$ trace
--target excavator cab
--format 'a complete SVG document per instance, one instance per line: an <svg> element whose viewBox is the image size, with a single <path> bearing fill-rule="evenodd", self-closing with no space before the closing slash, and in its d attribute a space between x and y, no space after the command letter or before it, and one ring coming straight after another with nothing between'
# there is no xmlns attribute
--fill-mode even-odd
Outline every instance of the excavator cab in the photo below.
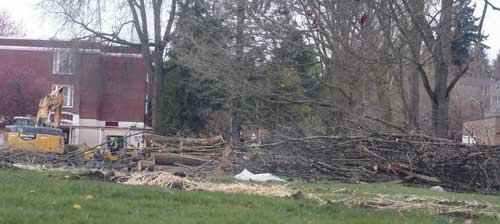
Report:
<svg viewBox="0 0 500 224"><path fill-rule="evenodd" d="M18 126L35 126L35 122L33 118L31 117L25 116L27 117L15 116L17 117L13 117L11 124L11 125Z"/></svg>

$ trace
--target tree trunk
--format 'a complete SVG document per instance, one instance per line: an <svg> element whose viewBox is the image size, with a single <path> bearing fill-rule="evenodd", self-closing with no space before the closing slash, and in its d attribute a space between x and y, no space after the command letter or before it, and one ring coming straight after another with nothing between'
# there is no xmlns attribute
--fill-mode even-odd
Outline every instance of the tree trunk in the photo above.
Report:
<svg viewBox="0 0 500 224"><path fill-rule="evenodd" d="M415 63L420 63L421 50L422 46L422 37L421 37L417 27L414 25L410 33L410 41L409 45L412 57L414 61L410 66L410 72L408 82L409 89L408 96L408 122L410 130L414 130L419 129L419 120L420 84L420 72L418 67ZM424 1L411 1L412 6L416 14L420 15L424 13Z"/></svg>
<svg viewBox="0 0 500 224"><path fill-rule="evenodd" d="M159 135L149 134L148 134L146 135L145 136L145 141L148 146L153 142L155 142L159 144L173 144L178 145L182 144L184 146L210 146L214 145L218 143L224 142L224 140L222 136L218 136L207 138L191 138L169 137Z"/></svg>
<svg viewBox="0 0 500 224"><path fill-rule="evenodd" d="M231 140L236 143L240 141L241 136L241 114L238 107L234 106L234 103L233 105L233 110L231 114L231 130L230 137L231 135Z"/></svg>
<svg viewBox="0 0 500 224"><path fill-rule="evenodd" d="M434 136L442 138L448 138L449 124L449 116L448 112L449 106L449 100L444 102L434 103L432 105L432 124L433 132Z"/></svg>
<svg viewBox="0 0 500 224"><path fill-rule="evenodd" d="M409 129L411 130L415 130L419 129L420 125L419 124L419 116L420 110L419 112L420 92L420 80L419 76L420 76L417 66L418 65L411 65L409 77L408 82L409 87L408 98L408 119Z"/></svg>
<svg viewBox="0 0 500 224"><path fill-rule="evenodd" d="M453 16L453 0L442 0L441 7L442 14L440 18L440 25L437 33L438 38L434 52L433 57L435 76L434 99L433 98L432 119L433 131L435 136L443 138L448 138L449 126L449 110L448 81L449 69L451 61L452 24Z"/></svg>
<svg viewBox="0 0 500 224"><path fill-rule="evenodd" d="M244 50L244 34L245 10L246 0L238 0L237 5L237 13L236 36L236 59L240 66L242 66ZM231 105L231 131L230 136L232 141L236 143L240 141L241 125L242 120L241 119L240 104L237 96L233 101ZM237 75L243 75L243 71L239 71L241 72Z"/></svg>
<svg viewBox="0 0 500 224"><path fill-rule="evenodd" d="M432 120L433 134L437 137L444 138L448 138L449 126L449 98L447 95L447 87L449 63L445 62L439 62L439 59L436 59L435 72L436 76L435 85L435 99L432 104Z"/></svg>
<svg viewBox="0 0 500 224"><path fill-rule="evenodd" d="M182 155L170 153L156 153L158 154L153 154L153 161L154 165L173 165L180 164L190 166L199 166L204 164L208 162L208 161L193 157L189 156Z"/></svg>
<svg viewBox="0 0 500 224"><path fill-rule="evenodd" d="M390 92L388 82L389 84L390 75L390 71L388 71L392 68L388 65L377 65L382 67L383 68L377 70L379 71L375 80L375 82L377 89L377 95L378 101L382 110L382 120L387 122L391 122L392 120L392 109Z"/></svg>
<svg viewBox="0 0 500 224"><path fill-rule="evenodd" d="M154 70L153 79L152 77L153 82L151 86L152 90L151 89L152 97L151 95L152 111L152 126L155 131L160 131L158 132L162 133L161 120L162 120L161 115L161 107L160 102L161 90L163 86L163 82L162 71L158 66L155 66Z"/></svg>

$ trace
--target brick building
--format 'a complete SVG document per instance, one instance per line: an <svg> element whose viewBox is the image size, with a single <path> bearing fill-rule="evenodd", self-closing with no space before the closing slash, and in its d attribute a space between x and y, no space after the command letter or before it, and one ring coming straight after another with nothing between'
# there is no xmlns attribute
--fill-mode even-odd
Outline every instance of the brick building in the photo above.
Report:
<svg viewBox="0 0 500 224"><path fill-rule="evenodd" d="M145 67L139 50L125 47L104 46L98 43L77 41L38 40L18 39L0 39L0 96L3 103L0 103L0 114L23 115L36 115L37 108L39 99L50 92L53 88L63 87L65 97L63 113L62 127L66 134L68 143L73 144L87 143L92 146L100 144L109 136L122 136L135 130L145 128L145 123L147 88L147 76ZM130 144L136 144L136 141L129 141Z"/></svg>
<svg viewBox="0 0 500 224"><path fill-rule="evenodd" d="M464 132L463 143L470 144L475 144L496 145L500 145L500 116L492 116L488 117L464 122Z"/></svg>

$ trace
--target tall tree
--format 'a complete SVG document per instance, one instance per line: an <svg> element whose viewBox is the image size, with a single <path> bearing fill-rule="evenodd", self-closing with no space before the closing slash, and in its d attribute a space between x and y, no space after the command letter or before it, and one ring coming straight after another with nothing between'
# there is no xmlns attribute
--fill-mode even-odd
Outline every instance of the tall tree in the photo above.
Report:
<svg viewBox="0 0 500 224"><path fill-rule="evenodd" d="M410 52L409 56L417 63L410 63L410 69L408 81L408 122L410 129L414 130L419 128L420 98L420 75L419 68L417 64L421 63L422 39L421 35L419 33L418 28L414 23L409 32L409 37L408 42ZM411 6L417 15L424 14L424 1L411 1Z"/></svg>
<svg viewBox="0 0 500 224"><path fill-rule="evenodd" d="M439 10L439 21L434 21L428 20L424 14L420 14L416 9L416 4L412 4L409 0L402 0L403 6L408 13L411 19L411 23L419 30L419 34L422 39L427 51L431 55L431 59L433 63L433 76L429 76L423 66L417 62L422 80L426 91L432 103L432 127L434 135L440 137L448 137L449 123L449 105L451 93L459 79L463 76L473 58L466 55L461 54L457 57L457 50L464 48L468 49L472 41L479 43L482 39L468 39L468 35L463 35L463 32L469 33L475 31L480 38L481 34L481 27L486 12L487 6L484 8L480 24L478 27L474 23L464 22L464 20L471 21L475 21L472 14L467 11L472 7L469 0L460 0L456 6L453 0L441 0ZM434 88L432 87L429 77L434 77ZM458 61L454 59L466 57L466 61ZM458 47L452 45L459 42L463 43ZM459 72L454 72L454 64ZM461 27L468 23L468 27ZM451 81L448 78L453 74ZM426 0L416 0L424 2ZM465 32L461 29L466 28Z"/></svg>

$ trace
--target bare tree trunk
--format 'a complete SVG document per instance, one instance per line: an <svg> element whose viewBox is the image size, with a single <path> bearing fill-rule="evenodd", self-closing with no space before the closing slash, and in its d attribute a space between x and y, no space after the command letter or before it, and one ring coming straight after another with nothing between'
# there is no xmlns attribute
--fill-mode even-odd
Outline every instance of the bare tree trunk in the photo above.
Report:
<svg viewBox="0 0 500 224"><path fill-rule="evenodd" d="M244 46L244 30L245 14L245 10L246 0L238 0L237 5L237 13L236 36L236 54L237 62L241 64L243 62ZM231 141L235 142L239 142L240 138L241 129L241 125L242 119L241 121L240 103L240 99L234 98L231 107ZM243 75L241 70L238 75Z"/></svg>
<svg viewBox="0 0 500 224"><path fill-rule="evenodd" d="M378 71L377 76L375 82L377 89L377 95L378 101L381 106L382 110L382 120L389 122L391 122L393 117L392 114L391 95L390 97L389 83L391 66L389 65L377 65L381 67Z"/></svg>
<svg viewBox="0 0 500 224"><path fill-rule="evenodd" d="M449 101L450 99L448 95L448 81L449 69L451 61L452 22L453 16L453 0L442 0L441 10L442 14L440 20L440 25L437 34L438 38L436 44L433 60L434 64L435 80L435 98L433 103L432 120L434 134L438 137L447 138L449 130Z"/></svg>
<svg viewBox="0 0 500 224"><path fill-rule="evenodd" d="M408 82L409 89L408 96L408 119L409 129L412 130L419 129L419 120L420 84L420 72L418 66L414 63L420 63L420 59L422 44L422 37L421 37L417 27L414 25L410 33L410 41L409 45L411 53L415 62L410 65L410 72ZM424 1L420 0L411 1L412 6L416 14L424 15Z"/></svg>
<svg viewBox="0 0 500 224"><path fill-rule="evenodd" d="M392 21L387 12L385 12L385 8L388 4L387 0L381 0L381 6L380 10L382 13L377 17L380 21L380 25L382 28L383 42L380 49L377 50L384 53L382 57L382 63L384 64L377 65L378 69L376 80L377 93L378 101L382 108L382 119L387 122L391 122L393 117L393 113L392 109L390 91L390 82L391 76L392 64L391 60L388 55L396 52L391 48L392 44L392 35L393 31L392 27Z"/></svg>
<svg viewBox="0 0 500 224"><path fill-rule="evenodd" d="M439 59L435 59L435 72L436 76L435 85L435 99L432 104L432 124L434 135L438 137L447 138L449 129L449 98L446 90L448 78L449 66L447 62L442 61L441 63ZM445 52L441 52L442 55Z"/></svg>

